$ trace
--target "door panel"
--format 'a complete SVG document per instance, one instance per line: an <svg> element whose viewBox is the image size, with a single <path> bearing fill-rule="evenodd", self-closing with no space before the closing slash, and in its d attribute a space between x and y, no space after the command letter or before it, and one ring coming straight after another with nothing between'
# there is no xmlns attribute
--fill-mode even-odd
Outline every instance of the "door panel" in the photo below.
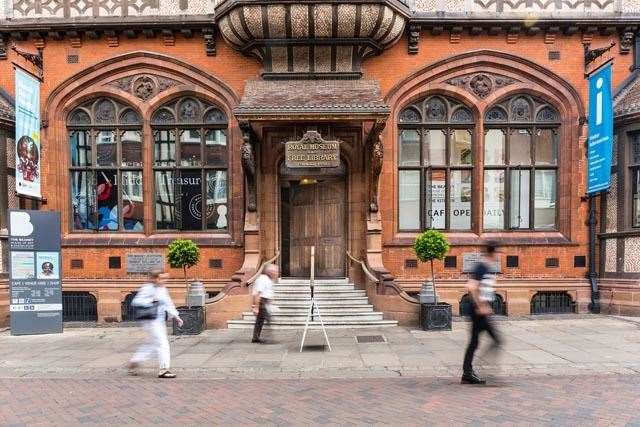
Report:
<svg viewBox="0 0 640 427"><path fill-rule="evenodd" d="M337 277L344 276L345 249L344 240L345 220L344 191L344 183L339 181L325 182L318 184L318 214L317 216L319 233L316 246L316 250L319 254L317 262L317 273L318 277Z"/></svg>
<svg viewBox="0 0 640 427"><path fill-rule="evenodd" d="M314 245L316 236L315 223L315 204L316 190L314 185L293 185L290 192L291 196L290 209L291 207L290 218L290 267L291 275L295 277L300 277L309 276L310 272L310 248Z"/></svg>
<svg viewBox="0 0 640 427"><path fill-rule="evenodd" d="M316 277L344 277L345 249L345 190L343 181L327 181L309 185L292 184L290 192L289 239L289 270L292 277L308 277L310 273L310 255L312 246L316 246Z"/></svg>

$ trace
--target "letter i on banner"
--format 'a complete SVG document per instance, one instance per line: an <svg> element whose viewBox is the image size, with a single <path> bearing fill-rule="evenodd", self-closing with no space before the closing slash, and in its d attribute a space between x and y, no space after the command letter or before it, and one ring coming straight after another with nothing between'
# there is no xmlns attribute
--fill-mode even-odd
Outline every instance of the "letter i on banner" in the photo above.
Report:
<svg viewBox="0 0 640 427"><path fill-rule="evenodd" d="M588 179L587 192L591 194L608 190L610 185L613 143L613 108L611 84L611 78L612 64L610 63L589 76L589 105L588 126L589 130L588 143Z"/></svg>
<svg viewBox="0 0 640 427"><path fill-rule="evenodd" d="M16 184L16 192L20 195L37 198L41 198L41 180L40 111L40 80L22 70L15 68L15 91L16 95L15 112L16 150L15 154L16 168L15 172Z"/></svg>

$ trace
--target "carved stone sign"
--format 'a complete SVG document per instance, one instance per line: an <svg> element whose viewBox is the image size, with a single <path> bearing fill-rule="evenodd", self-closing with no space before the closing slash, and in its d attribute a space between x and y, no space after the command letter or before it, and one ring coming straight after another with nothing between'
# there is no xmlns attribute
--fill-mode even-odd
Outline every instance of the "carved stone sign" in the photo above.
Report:
<svg viewBox="0 0 640 427"><path fill-rule="evenodd" d="M300 140L287 142L285 148L286 166L289 168L317 168L338 167L340 164L340 141L325 141L317 131L307 131Z"/></svg>
<svg viewBox="0 0 640 427"><path fill-rule="evenodd" d="M127 273L148 273L156 269L162 269L164 266L164 258L162 254L156 253L149 253L145 254L127 254Z"/></svg>
<svg viewBox="0 0 640 427"><path fill-rule="evenodd" d="M463 253L463 267L462 271L466 273L472 272L474 267L476 263L480 261L481 257L481 254L477 252L471 253ZM501 272L501 264L499 259L490 270L491 272L496 273Z"/></svg>

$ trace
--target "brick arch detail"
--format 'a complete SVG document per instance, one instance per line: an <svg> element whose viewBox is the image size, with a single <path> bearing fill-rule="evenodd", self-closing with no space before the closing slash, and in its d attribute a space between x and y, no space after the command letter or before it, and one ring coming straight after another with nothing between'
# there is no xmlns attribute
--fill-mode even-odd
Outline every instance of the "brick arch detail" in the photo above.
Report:
<svg viewBox="0 0 640 427"><path fill-rule="evenodd" d="M239 103L239 97L227 84L202 70L174 58L164 55L143 51L119 55L91 66L60 83L51 93L46 102L43 116L51 122L57 119L58 114L66 112L74 106L75 98L82 92L90 88L102 90L129 99L135 105L139 105L140 111L144 113L155 104L156 98L163 97L164 92L144 102L126 92L115 87L103 85L120 77L124 77L139 73L156 74L176 79L181 83L178 87L187 86L183 88L198 93L207 98L213 98L217 104L230 112L233 107ZM175 91L176 87L169 90Z"/></svg>
<svg viewBox="0 0 640 427"><path fill-rule="evenodd" d="M585 154L581 142L584 138L585 127L578 122L585 116L585 106L579 93L572 84L553 72L524 58L503 52L487 50L476 50L449 57L424 67L409 75L391 88L384 98L386 103L391 107L389 122L382 135L385 148L385 161L382 174L390 184L381 195L382 205L386 207L381 214L386 225L383 231L383 241L393 241L401 235L398 230L397 193L398 178L397 167L397 150L399 114L407 106L421 98L436 94L446 95L471 107L475 117L475 131L478 136L484 132L483 121L484 115L488 108L504 98L520 93L536 96L550 103L561 115L561 141L570 145L560 153L559 166L560 174L558 192L559 207L558 212L558 232L571 241L578 237L578 220L571 215L572 206L580 206L580 197L585 190L583 180L578 185L572 184L572 177L582 174L579 167ZM512 82L503 87L497 88L482 100L464 88L447 83L450 79L473 73L496 74L511 78ZM472 232L482 234L482 214L483 196L482 191L477 191L474 202ZM476 148L473 156L480 165L483 161L483 150ZM481 168L475 167L474 182L482 182L480 176ZM475 147L482 147L481 141L477 137Z"/></svg>
<svg viewBox="0 0 640 427"><path fill-rule="evenodd" d="M584 116L585 108L578 91L568 82L560 76L545 68L524 58L503 52L487 50L479 50L456 55L426 66L408 76L393 87L385 96L385 100L392 108L392 118L399 107L407 104L407 99L412 97L416 91L430 90L436 82L448 86L453 93L457 92L459 96L466 98L465 90L444 82L448 79L471 73L497 73L518 80L505 88L511 89L525 83L537 85L547 94L552 95L566 102L567 106L576 118ZM471 97L474 104L483 107L491 103L492 95L482 101Z"/></svg>
<svg viewBox="0 0 640 427"><path fill-rule="evenodd" d="M67 170L69 165L68 152L66 148L66 122L68 114L81 103L90 99L101 97L113 98L126 104L138 112L143 119L144 143L147 151L150 117L155 109L172 98L189 95L209 101L218 106L224 111L228 119L229 161L229 194L240 194L244 192L242 180L234 179L235 175L241 174L241 167L239 163L239 148L242 141L237 121L232 113L233 108L239 103L240 98L229 85L203 70L169 56L145 51L139 51L116 56L88 67L60 83L49 95L44 105L43 114L45 121L43 132L43 146L47 151L49 170L44 176L43 182L47 188L62 192L66 197L55 198L49 202L49 208L61 211L62 217L63 235L67 235L70 231L69 183ZM177 84L144 101L128 92L108 83L123 77L131 76L137 74L151 74L174 79ZM237 220L229 221L229 239L242 241L242 215L236 215ZM238 197L229 199L231 210L241 212L243 207ZM151 208L145 208L145 225L153 219ZM144 179L144 186L150 190L153 186L148 171ZM151 158L145 153L145 163L149 162Z"/></svg>

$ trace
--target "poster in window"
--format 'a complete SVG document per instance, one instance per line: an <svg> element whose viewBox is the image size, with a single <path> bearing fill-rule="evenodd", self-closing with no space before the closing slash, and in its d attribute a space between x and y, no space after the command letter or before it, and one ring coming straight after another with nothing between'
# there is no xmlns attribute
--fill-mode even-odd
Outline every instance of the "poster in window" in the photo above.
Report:
<svg viewBox="0 0 640 427"><path fill-rule="evenodd" d="M485 173L485 180L484 184L485 188L484 197L484 229L502 229L504 226L504 170L487 170Z"/></svg>
<svg viewBox="0 0 640 427"><path fill-rule="evenodd" d="M41 162L40 137L40 81L28 73L16 68L15 73L15 138L16 144L15 165L16 192L20 195L41 198L40 167Z"/></svg>
<svg viewBox="0 0 640 427"><path fill-rule="evenodd" d="M444 178L444 173L439 171L434 171L432 174L432 179L430 183L427 187L427 201L426 205L427 209L427 224L429 228L436 229L444 229L446 226L446 209L445 204L446 190L445 188L446 182Z"/></svg>
<svg viewBox="0 0 640 427"><path fill-rule="evenodd" d="M202 192L201 171L182 171L181 177L178 180L178 186L181 196L181 208L180 212L181 230L202 230Z"/></svg>
<svg viewBox="0 0 640 427"><path fill-rule="evenodd" d="M118 218L118 185L115 171L111 170L101 171L97 172L97 185L96 189L98 222L98 230L110 231L118 230L119 219Z"/></svg>
<svg viewBox="0 0 640 427"><path fill-rule="evenodd" d="M471 199L472 195L471 180L471 173L466 170L462 171L451 171L450 199L450 229L467 229L471 228Z"/></svg>

